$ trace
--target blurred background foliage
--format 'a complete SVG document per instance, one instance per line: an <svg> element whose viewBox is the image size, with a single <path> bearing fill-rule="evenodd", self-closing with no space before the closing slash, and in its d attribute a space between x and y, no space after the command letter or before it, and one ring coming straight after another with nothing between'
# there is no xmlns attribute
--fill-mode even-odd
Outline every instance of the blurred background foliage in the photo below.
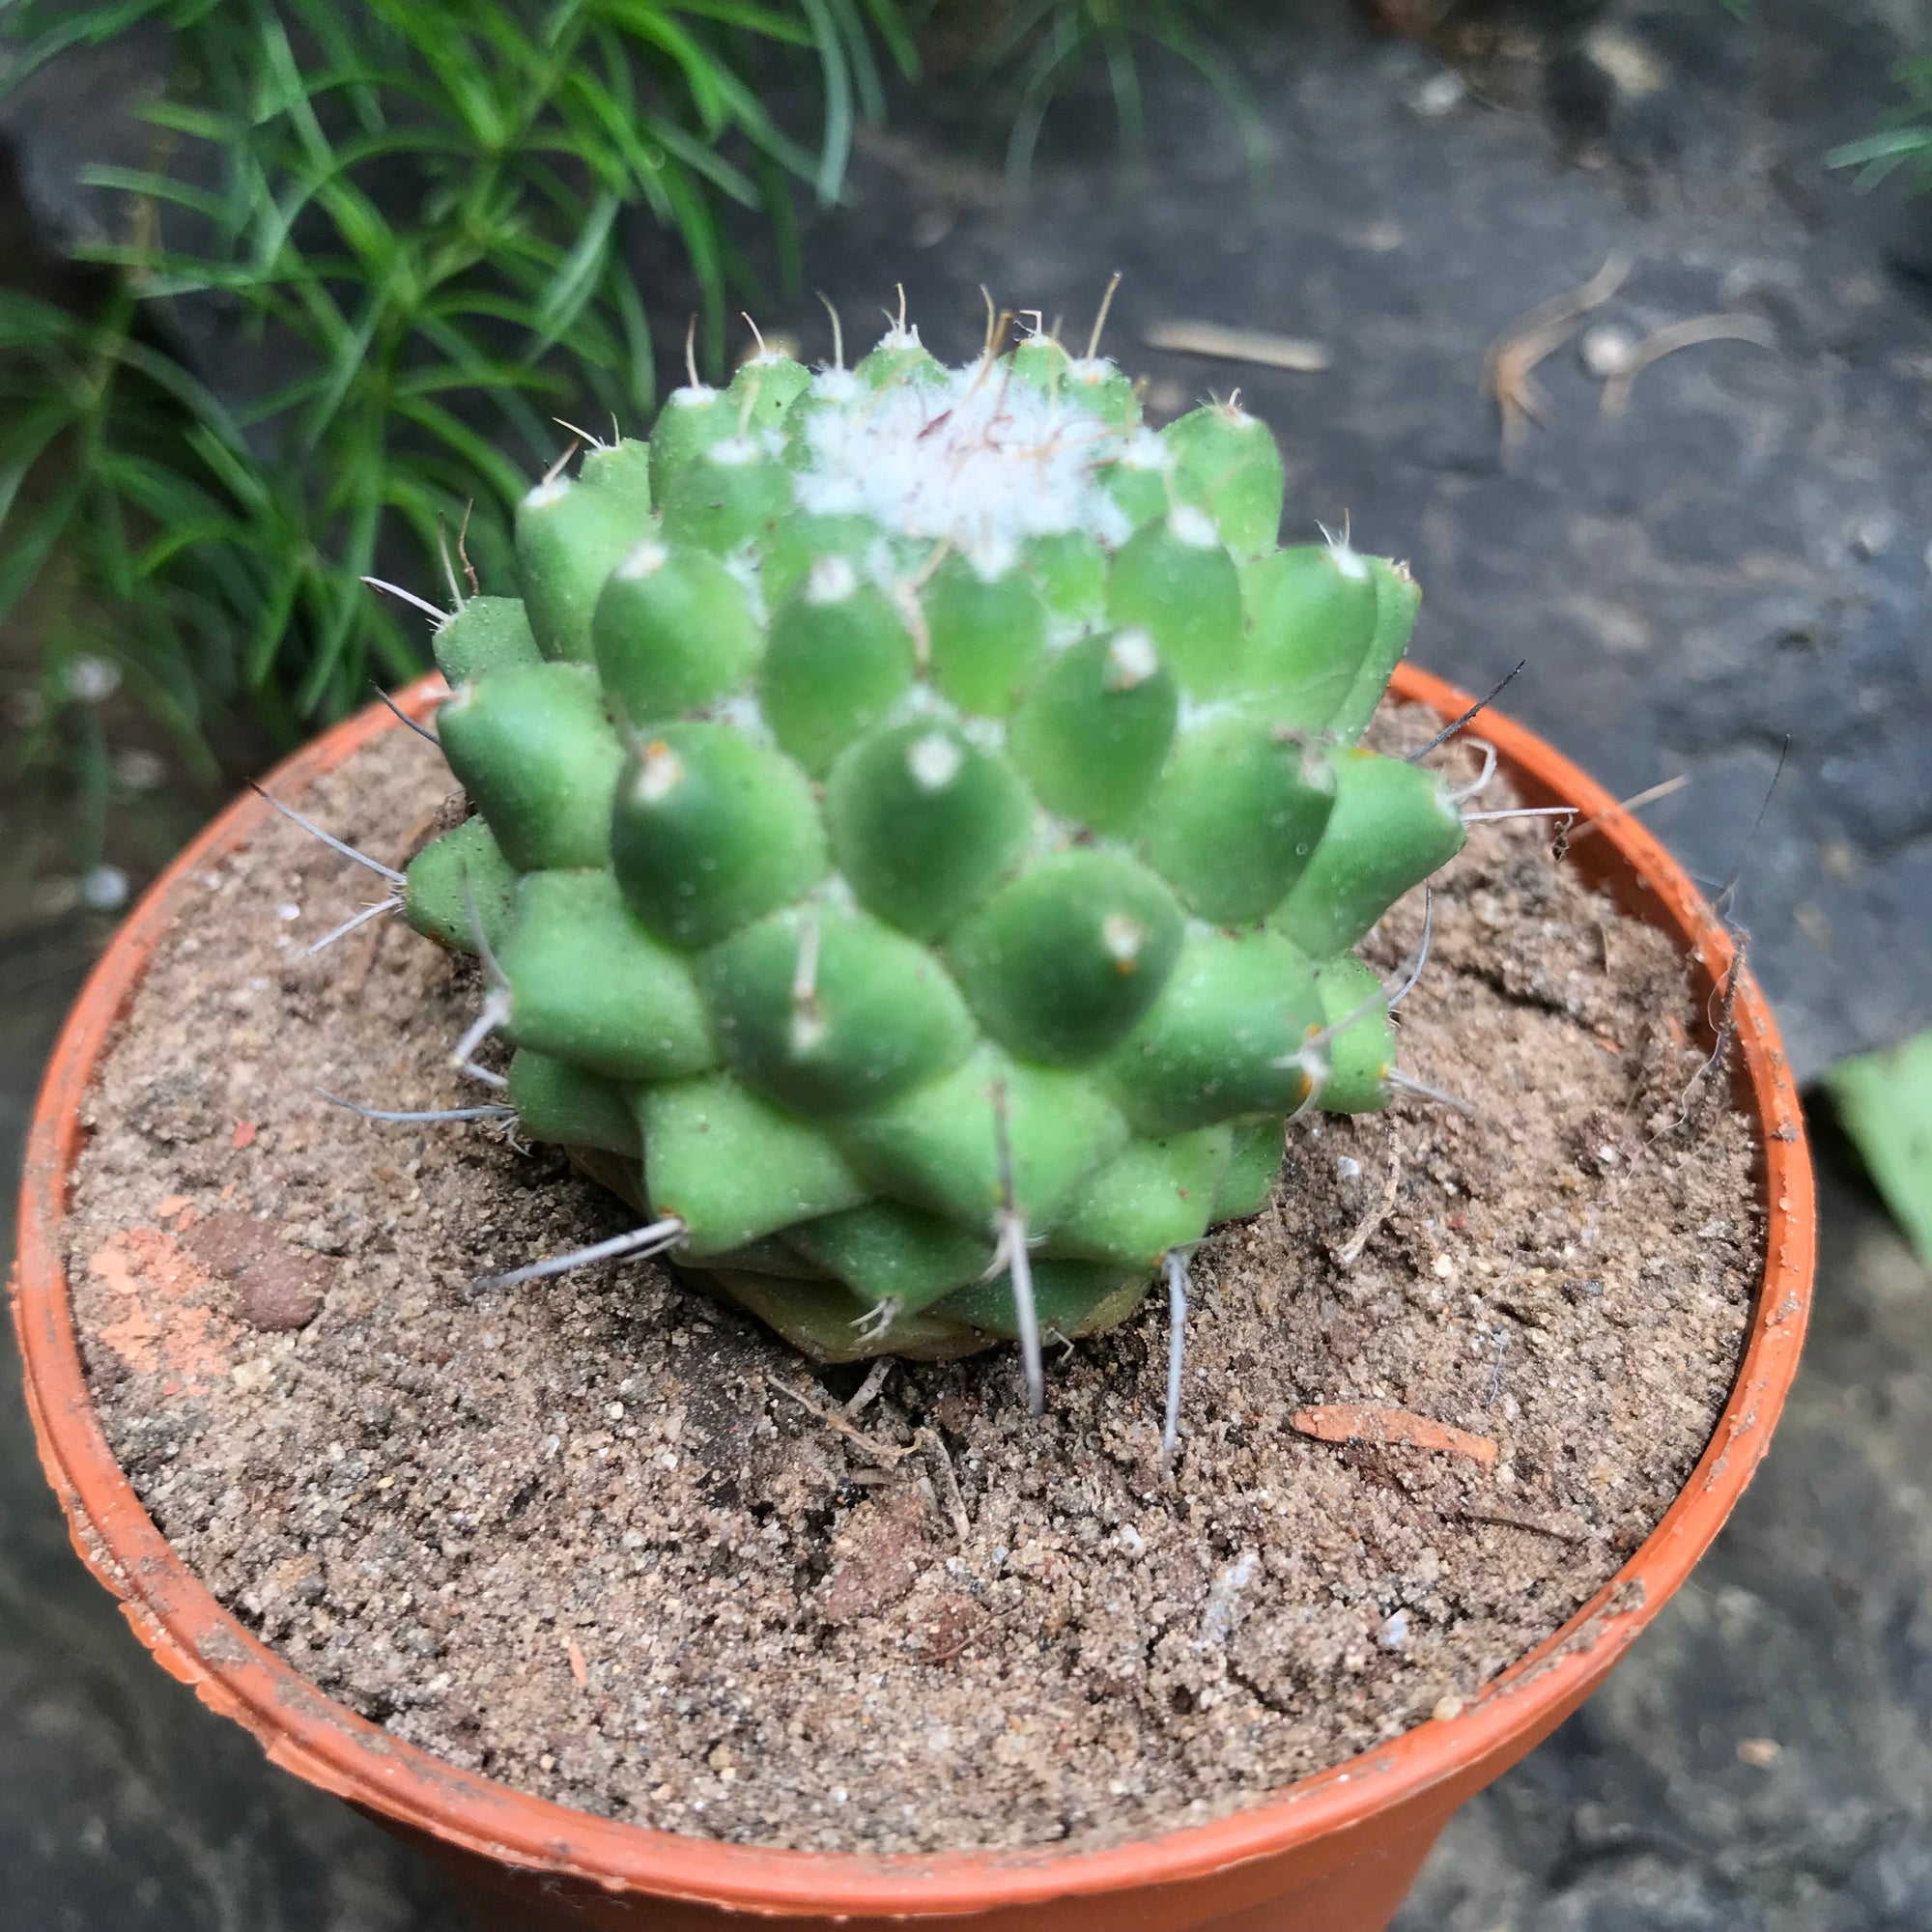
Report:
<svg viewBox="0 0 1932 1932"><path fill-rule="evenodd" d="M1903 97L1887 117L1884 125L1867 136L1834 149L1828 158L1832 165L1859 169L1859 185L1869 188L1902 170L1916 188L1932 187L1932 60L1917 60L1901 64L1894 74Z"/></svg>
<svg viewBox="0 0 1932 1932"><path fill-rule="evenodd" d="M419 579L443 528L461 528L481 569L504 569L506 516L528 474L558 453L557 415L646 424L659 385L648 316L625 259L636 223L671 236L701 293L706 359L720 360L729 301L750 279L724 237L723 205L755 209L788 242L798 194L838 195L856 116L882 111L882 66L911 72L915 51L895 0L568 0L543 7L481 0L455 7L391 0L124 0L77 7L18 0L6 23L15 48L10 88L68 51L159 28L168 80L140 109L151 138L143 166L96 165L85 183L112 196L113 233L75 251L102 269L92 303L64 306L14 292L0 301L0 618L38 589L39 703L12 749L22 771L76 758L91 811L105 794L99 749L71 717L122 683L189 766L212 778L229 740L285 747L423 663L421 628L357 582L382 565ZM817 127L802 137L776 125L754 82L763 63L803 67L816 83ZM222 359L221 395L198 378L213 344Z"/></svg>
<svg viewBox="0 0 1932 1932"><path fill-rule="evenodd" d="M971 63L1000 98L1009 128L1005 150L1009 176L1014 186L1024 186L1046 115L1057 96L1081 73L1099 66L1106 73L1123 149L1140 152L1146 134L1138 54L1142 46L1157 46L1184 61L1209 83L1233 120L1252 170L1258 173L1266 156L1260 117L1246 86L1222 45L1212 13L1203 0L1017 0L979 9L927 0L922 22L930 29L951 13L952 29L972 35Z"/></svg>

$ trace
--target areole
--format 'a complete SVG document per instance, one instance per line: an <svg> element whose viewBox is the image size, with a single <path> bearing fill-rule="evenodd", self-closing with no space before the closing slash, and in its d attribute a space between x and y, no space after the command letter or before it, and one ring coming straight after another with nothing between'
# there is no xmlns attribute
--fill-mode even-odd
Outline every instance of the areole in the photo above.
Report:
<svg viewBox="0 0 1932 1932"><path fill-rule="evenodd" d="M580 1926L690 1932L724 1924L852 1928L867 1932L921 1920L983 1932L1376 1932L1387 1923L1448 1815L1552 1730L1605 1675L1711 1544L1764 1453L1798 1364L1816 1257L1813 1185L1796 1089L1760 992L1745 973L1730 1007L1737 1039L1736 1089L1760 1136L1766 1263L1738 1380L1698 1466L1655 1531L1589 1605L1462 1710L1213 1823L1099 1851L1037 1850L883 1858L766 1850L657 1832L570 1810L444 1764L323 1696L217 1604L159 1535L113 1458L94 1412L72 1327L61 1251L69 1175L82 1140L81 1107L111 1035L196 869L247 841L270 809L251 795L225 810L156 882L97 965L58 1042L34 1113L21 1201L14 1308L39 1451L81 1555L158 1661L212 1707L247 1727L278 1765L355 1804L438 1856L479 1910L506 1927ZM1573 805L1598 824L1569 862L1634 915L1672 934L1713 995L1735 965L1731 941L1679 867L1603 789L1523 729L1488 713L1481 727L1526 805ZM380 704L326 734L276 771L270 786L288 799L400 723ZM1403 665L1391 695L1458 717L1470 699L1439 680ZM443 687L432 677L401 695L402 709L421 717Z"/></svg>

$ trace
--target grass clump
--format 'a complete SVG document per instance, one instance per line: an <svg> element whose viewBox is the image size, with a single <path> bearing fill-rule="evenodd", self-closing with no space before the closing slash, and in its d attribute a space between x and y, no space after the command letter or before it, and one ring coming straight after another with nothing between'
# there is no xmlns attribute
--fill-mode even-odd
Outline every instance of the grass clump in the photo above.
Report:
<svg viewBox="0 0 1932 1932"><path fill-rule="evenodd" d="M791 260L795 198L838 194L856 119L881 108L881 62L911 70L913 47L895 0L473 0L459 12L414 0L18 0L10 11L11 91L55 61L153 33L170 49L166 85L138 110L151 138L139 165L93 166L82 179L108 197L110 238L76 251L100 270L80 305L0 293L0 620L27 606L42 642L14 755L15 781L98 735L98 670L73 694L75 663L104 665L166 733L174 756L212 775L225 734L287 744L356 702L371 678L403 677L428 662L422 625L361 590L364 573L412 574L467 521L469 551L485 569L509 567L509 519L527 467L549 463L569 439L554 419L646 422L659 394L646 298L634 281L636 248L651 226L669 235L702 291L702 342L716 363L733 293L749 281L722 220L732 203L762 214ZM816 85L816 125L807 141L762 103L759 81L800 68ZM74 863L91 864L109 790L94 782ZM220 361L220 393L196 371Z"/></svg>

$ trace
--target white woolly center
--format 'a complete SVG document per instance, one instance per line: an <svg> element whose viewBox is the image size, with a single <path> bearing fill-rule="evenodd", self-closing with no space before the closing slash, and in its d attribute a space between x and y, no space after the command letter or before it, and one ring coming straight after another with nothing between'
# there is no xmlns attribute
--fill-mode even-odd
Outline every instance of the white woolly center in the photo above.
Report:
<svg viewBox="0 0 1932 1932"><path fill-rule="evenodd" d="M1138 471L1162 472L1173 467L1173 452L1155 432L1142 428L1125 440L1122 460L1125 468Z"/></svg>
<svg viewBox="0 0 1932 1932"><path fill-rule="evenodd" d="M973 365L928 383L901 382L844 403L815 383L813 390L833 406L817 410L806 427L807 460L795 485L799 505L813 512L865 514L894 535L952 542L974 556L994 554L1034 536L1080 529L1116 548L1131 533L1125 514L1095 479L1098 467L1121 457L1128 440L1073 403L1058 400L1002 369Z"/></svg>
<svg viewBox="0 0 1932 1932"><path fill-rule="evenodd" d="M1102 943L1109 955L1122 971L1132 970L1148 936L1144 926L1129 915L1117 911L1108 913L1103 919L1101 926Z"/></svg>
<svg viewBox="0 0 1932 1932"><path fill-rule="evenodd" d="M750 542L742 545L723 558L724 568L745 593L748 608L755 624L762 628L769 619L764 597L762 577L756 553Z"/></svg>
<svg viewBox="0 0 1932 1932"><path fill-rule="evenodd" d="M1107 667L1105 682L1109 689L1131 690L1156 673L1160 666L1156 649L1148 632L1137 628L1128 628L1118 633L1111 640L1106 653Z"/></svg>
<svg viewBox="0 0 1932 1932"><path fill-rule="evenodd" d="M908 750L907 764L910 774L921 788L929 791L939 790L950 784L960 769L964 755L955 742L944 734L936 732L914 741Z"/></svg>
<svg viewBox="0 0 1932 1932"><path fill-rule="evenodd" d="M775 741L757 701L755 694L747 692L734 695L712 707L708 715L716 721L728 724L742 736L758 745L771 746Z"/></svg>
<svg viewBox="0 0 1932 1932"><path fill-rule="evenodd" d="M645 540L628 554L618 568L618 576L633 580L648 578L662 569L669 559L670 553L665 545L655 540Z"/></svg>
<svg viewBox="0 0 1932 1932"><path fill-rule="evenodd" d="M1208 549L1218 546L1219 534L1211 519L1198 507L1184 504L1173 509L1168 520L1169 532L1180 543L1190 548Z"/></svg>
<svg viewBox="0 0 1932 1932"><path fill-rule="evenodd" d="M982 582L991 583L998 582L1015 568L1019 561L1019 551L1010 539L1003 535L982 540L970 546L966 552L967 562Z"/></svg>
<svg viewBox="0 0 1932 1932"><path fill-rule="evenodd" d="M1201 730L1232 718L1244 716L1248 708L1248 701L1240 697L1224 697L1198 701L1183 692L1179 699L1177 725L1178 732L1189 733Z"/></svg>
<svg viewBox="0 0 1932 1932"><path fill-rule="evenodd" d="M808 577L805 593L808 602L815 606L842 602L852 597L858 588L859 579L853 564L846 557L835 554L818 558L811 564Z"/></svg>
<svg viewBox="0 0 1932 1932"><path fill-rule="evenodd" d="M660 740L647 746L642 757L637 782L637 795L639 802L653 805L662 802L676 788L685 776L684 767L673 752Z"/></svg>

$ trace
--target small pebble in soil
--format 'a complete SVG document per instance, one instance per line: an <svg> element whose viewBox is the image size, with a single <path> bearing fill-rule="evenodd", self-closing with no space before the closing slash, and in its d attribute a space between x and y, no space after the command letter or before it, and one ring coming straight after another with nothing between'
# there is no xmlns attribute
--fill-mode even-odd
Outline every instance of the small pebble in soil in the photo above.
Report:
<svg viewBox="0 0 1932 1932"><path fill-rule="evenodd" d="M1628 331L1613 325L1604 324L1585 329L1578 341L1578 357L1585 371L1594 378L1605 380L1627 374L1634 365L1637 354L1637 342Z"/></svg>

